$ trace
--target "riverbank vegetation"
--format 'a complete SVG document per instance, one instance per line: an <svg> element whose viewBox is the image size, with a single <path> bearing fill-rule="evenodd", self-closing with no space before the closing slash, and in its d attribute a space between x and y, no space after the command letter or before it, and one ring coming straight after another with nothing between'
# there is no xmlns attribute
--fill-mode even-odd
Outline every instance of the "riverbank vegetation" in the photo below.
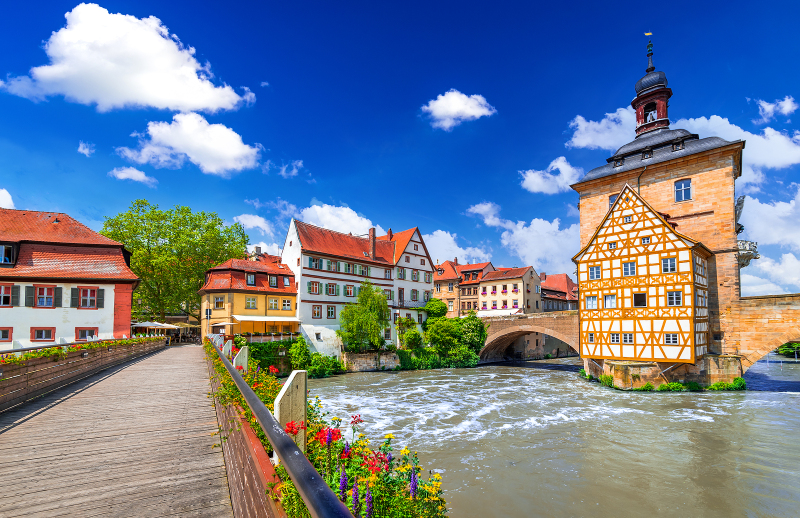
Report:
<svg viewBox="0 0 800 518"><path fill-rule="evenodd" d="M302 336L294 340L287 340L263 342L248 342L244 335L235 335L233 344L237 351L244 346L248 346L249 358L257 363L260 369L268 369L272 367L278 370L279 375L287 375L293 370L307 370L310 378L322 378L345 372L346 367L338 358L317 353L311 353L305 340Z"/></svg>
<svg viewBox="0 0 800 518"><path fill-rule="evenodd" d="M788 343L783 345L778 348L778 353L786 357L793 358L797 358L800 354L800 343Z"/></svg>
<svg viewBox="0 0 800 518"><path fill-rule="evenodd" d="M406 448L396 451L391 434L386 435L378 448L373 449L366 435L361 433L363 422L360 416L350 416L348 429L341 427L344 421L337 417L329 417L318 398L308 402L307 422L286 424L285 433L295 435L304 428L308 438L305 454L329 486L356 516L367 518L438 518L447 515L446 503L443 498L441 475L433 474L425 478L417 454ZM210 341L204 340L204 347L220 385L213 395L222 405L235 404L244 410L243 414L268 453L272 453L272 447L253 415ZM261 369L259 363L252 359L248 363L248 370L241 375L270 411L274 412L274 401L283 386L269 369ZM272 497L279 501L289 518L305 518L310 516L296 488L280 464L275 469L282 482L272 489Z"/></svg>
<svg viewBox="0 0 800 518"><path fill-rule="evenodd" d="M149 342L166 340L164 337L141 337L137 338L110 340L96 340L79 343L68 344L29 351L17 353L10 351L3 352L0 356L0 364L22 364L31 359L52 357L55 361L65 358L68 352L83 350L89 350L110 347L114 347L125 346Z"/></svg>
<svg viewBox="0 0 800 518"><path fill-rule="evenodd" d="M676 382L661 383L656 389L652 383L648 382L640 387L628 389L614 385L614 380L612 375L608 374L601 375L596 378L586 372L585 369L580 369L579 376L584 379L600 383L601 385L619 390L638 391L648 392L652 391L665 392L679 392L688 391L692 392L711 391L735 391L746 390L746 383L743 377L735 377L732 382L726 382L720 381L705 387L694 381L690 381L686 383Z"/></svg>

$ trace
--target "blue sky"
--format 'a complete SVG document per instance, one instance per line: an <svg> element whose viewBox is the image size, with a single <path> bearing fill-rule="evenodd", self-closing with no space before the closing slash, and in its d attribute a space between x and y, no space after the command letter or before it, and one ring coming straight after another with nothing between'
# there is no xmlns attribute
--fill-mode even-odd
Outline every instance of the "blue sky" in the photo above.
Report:
<svg viewBox="0 0 800 518"><path fill-rule="evenodd" d="M669 112L674 125L707 136L747 139L745 176L737 182L737 191L748 196L743 217L747 238L758 241L763 258L742 272L745 294L800 292L800 120L796 37L797 3L701 3L688 10L632 2L614 5L445 3L215 2L112 1L97 5L47 1L4 5L0 26L0 114L0 206L67 212L94 228L141 197L165 207L180 203L245 224L253 242L275 251L292 216L340 230L363 232L371 225L399 230L419 225L434 259L491 260L497 266L534 265L539 272L573 271L569 259L578 249L576 194L567 187L633 137L633 118L628 106L646 66L646 31L653 32L656 68L665 71L674 93Z"/></svg>

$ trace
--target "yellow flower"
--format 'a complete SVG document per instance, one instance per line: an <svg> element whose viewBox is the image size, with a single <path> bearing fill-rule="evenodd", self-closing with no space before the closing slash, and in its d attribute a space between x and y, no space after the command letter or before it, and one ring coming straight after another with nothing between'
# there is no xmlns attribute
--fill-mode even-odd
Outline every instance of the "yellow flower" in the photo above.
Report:
<svg viewBox="0 0 800 518"><path fill-rule="evenodd" d="M385 435L385 439L394 439L394 435L390 433L390 434Z"/></svg>
<svg viewBox="0 0 800 518"><path fill-rule="evenodd" d="M405 447L400 451L401 455L407 455L411 452Z"/></svg>

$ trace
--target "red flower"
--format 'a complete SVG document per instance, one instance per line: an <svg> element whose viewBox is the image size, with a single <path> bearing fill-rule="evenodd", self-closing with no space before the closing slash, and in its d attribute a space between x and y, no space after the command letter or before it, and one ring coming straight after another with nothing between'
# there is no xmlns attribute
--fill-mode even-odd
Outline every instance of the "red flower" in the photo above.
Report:
<svg viewBox="0 0 800 518"><path fill-rule="evenodd" d="M331 442L335 442L341 440L341 431L337 428L333 428L325 427L316 433L314 439L318 441L322 445L328 445L327 440L329 431L331 435Z"/></svg>
<svg viewBox="0 0 800 518"><path fill-rule="evenodd" d="M268 369L271 375L272 374L277 374L279 371L279 369L274 366L270 365Z"/></svg>
<svg viewBox="0 0 800 518"><path fill-rule="evenodd" d="M243 370L243 366L236 366L235 368L238 370Z"/></svg>
<svg viewBox="0 0 800 518"><path fill-rule="evenodd" d="M285 428L285 432L288 434L292 435L296 435L299 433L300 429L295 421L292 421L288 422Z"/></svg>
<svg viewBox="0 0 800 518"><path fill-rule="evenodd" d="M352 415L350 425L352 426L356 426L364 422L359 413L358 415Z"/></svg>

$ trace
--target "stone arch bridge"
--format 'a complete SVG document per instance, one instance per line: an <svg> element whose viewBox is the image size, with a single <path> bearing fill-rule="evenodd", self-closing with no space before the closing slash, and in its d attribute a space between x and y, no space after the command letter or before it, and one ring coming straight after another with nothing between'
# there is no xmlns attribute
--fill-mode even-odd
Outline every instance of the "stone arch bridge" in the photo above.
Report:
<svg viewBox="0 0 800 518"><path fill-rule="evenodd" d="M564 342L577 352L579 352L579 323L577 310L571 310L496 317L490 317L481 319L488 325L486 344L479 353L480 359L484 361L502 357L505 349L519 337L536 332L554 337Z"/></svg>

